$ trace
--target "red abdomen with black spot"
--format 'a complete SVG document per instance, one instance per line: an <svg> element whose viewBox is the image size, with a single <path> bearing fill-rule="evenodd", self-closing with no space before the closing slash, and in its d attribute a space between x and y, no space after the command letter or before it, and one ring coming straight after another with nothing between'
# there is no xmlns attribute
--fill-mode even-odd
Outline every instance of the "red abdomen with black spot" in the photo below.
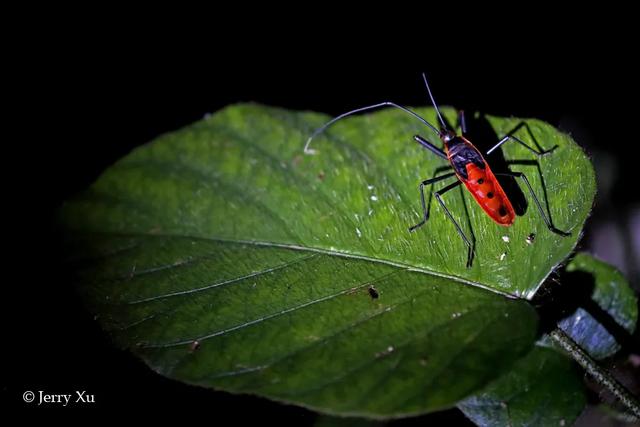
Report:
<svg viewBox="0 0 640 427"><path fill-rule="evenodd" d="M515 212L509 199L497 179L480 153L471 143L464 138L457 136L447 146L447 155L458 177L465 185L481 208L499 225L508 226L512 225L515 219Z"/></svg>
<svg viewBox="0 0 640 427"><path fill-rule="evenodd" d="M472 162L466 165L468 179L462 181L481 207L496 223L506 226L513 224L515 217L515 212L510 201L499 183L489 167L485 163L485 169L481 169Z"/></svg>

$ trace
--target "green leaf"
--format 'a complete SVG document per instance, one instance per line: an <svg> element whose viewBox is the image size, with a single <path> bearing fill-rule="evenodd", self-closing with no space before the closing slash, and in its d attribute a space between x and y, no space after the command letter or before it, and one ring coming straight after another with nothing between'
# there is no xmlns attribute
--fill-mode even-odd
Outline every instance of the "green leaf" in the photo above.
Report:
<svg viewBox="0 0 640 427"><path fill-rule="evenodd" d="M544 278L573 249L591 205L594 191L593 171L586 156L567 136L536 120L528 123L542 146L559 148L540 160L541 176L535 167L522 166L540 196L543 175L555 226L574 233L566 239L548 231L532 206L510 229L497 226L464 194L470 221L478 243L473 268L465 269L466 250L450 222L434 208L429 223L413 234L406 229L421 218L417 185L444 162L410 142L410 136L425 129L396 111L384 111L339 122L315 142L319 155L302 155L304 140L328 117L312 113L296 113L254 105L236 105L134 151L104 173L86 193L65 205L62 214L87 302L121 346L133 348L154 370L176 379L237 392L253 393L334 413L387 417L418 413L449 407L486 384L528 350L536 330L536 315L527 303L505 299L497 293L530 298ZM466 225L462 195L453 193L445 198L455 216ZM531 153L517 144L503 146L506 159L531 158ZM511 129L519 120L489 118L499 136ZM419 109L429 119L435 118L432 109ZM525 242L531 232L537 236L532 244Z"/></svg>
<svg viewBox="0 0 640 427"><path fill-rule="evenodd" d="M566 271L570 274L564 274L562 280L569 282L575 282L569 291L578 307L573 313L561 320L558 324L571 338L594 358L603 359L616 353L620 348L620 344L626 342L630 343L638 320L638 299L623 275L614 267L586 253L578 253L567 266ZM549 344L548 338L544 337L543 343Z"/></svg>
<svg viewBox="0 0 640 427"><path fill-rule="evenodd" d="M581 372L571 360L556 351L536 346L527 356L518 361L512 370L492 383L482 392L463 401L457 405L469 418L479 426L571 426L586 406L586 396Z"/></svg>

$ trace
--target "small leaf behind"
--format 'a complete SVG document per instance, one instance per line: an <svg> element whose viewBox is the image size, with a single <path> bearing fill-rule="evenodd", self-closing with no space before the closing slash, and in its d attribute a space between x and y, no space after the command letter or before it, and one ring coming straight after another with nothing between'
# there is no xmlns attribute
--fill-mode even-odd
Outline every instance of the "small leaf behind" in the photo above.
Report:
<svg viewBox="0 0 640 427"><path fill-rule="evenodd" d="M616 353L620 348L620 344L628 344L636 349L638 345L632 338L638 319L638 299L623 275L614 267L598 259L587 253L577 253L565 269L579 281L575 286L590 287L590 294L584 298L574 295L579 307L570 315L562 319L558 324L572 339L593 357L597 359L603 359ZM543 342L548 344L549 340L545 337Z"/></svg>
<svg viewBox="0 0 640 427"><path fill-rule="evenodd" d="M474 422L480 427L491 426L571 426L586 405L586 396L581 372L571 360L556 351L541 347L535 347L528 355L519 361L509 373L492 383L481 393L458 404L459 408Z"/></svg>

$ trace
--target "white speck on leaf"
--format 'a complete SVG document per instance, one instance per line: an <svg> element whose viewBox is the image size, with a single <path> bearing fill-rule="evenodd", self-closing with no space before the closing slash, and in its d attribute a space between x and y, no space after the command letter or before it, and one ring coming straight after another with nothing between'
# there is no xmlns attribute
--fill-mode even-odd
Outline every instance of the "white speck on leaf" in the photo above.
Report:
<svg viewBox="0 0 640 427"><path fill-rule="evenodd" d="M507 236L502 236L502 239L503 241L508 243L510 240L511 239Z"/></svg>
<svg viewBox="0 0 640 427"><path fill-rule="evenodd" d="M356 232L359 238L360 237L361 237L362 234L360 230L358 230L360 229L356 227Z"/></svg>
<svg viewBox="0 0 640 427"><path fill-rule="evenodd" d="M368 212L368 216L371 216L373 214L373 210L369 210Z"/></svg>
<svg viewBox="0 0 640 427"><path fill-rule="evenodd" d="M367 185L367 187L369 190L373 190L374 188L374 186L372 185Z"/></svg>
<svg viewBox="0 0 640 427"><path fill-rule="evenodd" d="M373 201L377 201L378 200L377 196L373 195L369 198Z"/></svg>
<svg viewBox="0 0 640 427"><path fill-rule="evenodd" d="M376 358L379 358L387 356L395 350L393 346L389 346L383 351L379 352L375 354Z"/></svg>
<svg viewBox="0 0 640 427"><path fill-rule="evenodd" d="M505 252L501 254L500 257L500 261L503 261L505 258L507 254L506 252Z"/></svg>

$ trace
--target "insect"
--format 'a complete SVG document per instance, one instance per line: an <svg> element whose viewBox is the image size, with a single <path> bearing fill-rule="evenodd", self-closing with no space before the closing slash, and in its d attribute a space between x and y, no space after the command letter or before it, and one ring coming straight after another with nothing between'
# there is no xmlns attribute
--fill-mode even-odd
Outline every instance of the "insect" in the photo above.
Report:
<svg viewBox="0 0 640 427"><path fill-rule="evenodd" d="M448 127L433 96L424 72L422 75L430 100L436 111L440 126L440 130L410 109L389 101L363 107L346 112L334 118L318 129L309 137L304 148L306 154L316 153L309 146L313 138L337 121L354 114L383 107L397 108L419 120L439 137L443 145L442 149L420 135L415 135L414 140L432 153L448 161L453 171L421 182L419 188L423 217L421 221L408 229L412 232L425 224L430 216L425 199L425 187L447 179L455 177L457 181L446 186L434 193L436 199L468 248L466 266L471 267L474 250L474 245L454 218L441 197L446 193L464 183L464 185L481 208L496 224L503 226L511 226L517 217L509 198L503 189L496 176L508 176L519 178L523 181L548 229L552 232L565 237L571 234L556 228L546 214L525 174L521 172L508 172L494 173L480 151L465 137L467 130L464 112L460 110L458 120L462 134L457 134ZM552 152L557 146L547 150L536 150L517 137L512 135L525 123L521 123L484 153L488 156L505 143L509 141L515 141L539 157Z"/></svg>

